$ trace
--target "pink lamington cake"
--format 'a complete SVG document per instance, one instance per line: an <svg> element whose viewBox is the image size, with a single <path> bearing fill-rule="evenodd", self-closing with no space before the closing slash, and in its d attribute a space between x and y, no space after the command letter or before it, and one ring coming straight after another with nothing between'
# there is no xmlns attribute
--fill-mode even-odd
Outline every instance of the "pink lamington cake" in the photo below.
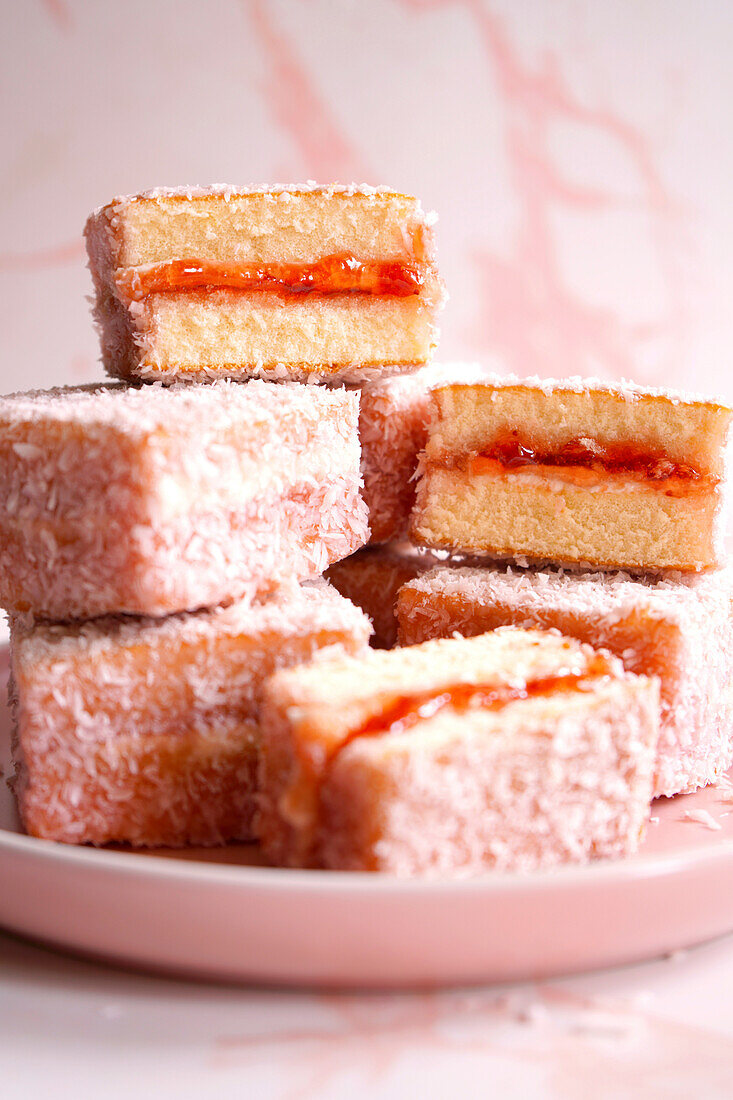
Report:
<svg viewBox="0 0 733 1100"><path fill-rule="evenodd" d="M223 381L209 385L87 386L17 394L0 398L0 606L53 619L86 618L108 613L159 615L266 594L280 582L318 575L332 562L350 554L367 541L366 508L359 495L358 395L345 391L297 384L233 383Z"/></svg>
<svg viewBox="0 0 733 1100"><path fill-rule="evenodd" d="M578 378L548 379L487 376L478 383L444 385L433 390L430 423L411 520L410 539L418 544L465 554L481 554L498 559L655 572L666 570L697 572L720 567L725 559L723 542L733 410L714 399L676 391Z"/></svg>
<svg viewBox="0 0 733 1100"><path fill-rule="evenodd" d="M437 386L477 380L485 373L479 365L435 363L412 374L403 374L369 383L362 387L359 426L362 449L363 495L369 509L370 543L390 543L405 537L415 496L418 459L427 441L432 392Z"/></svg>
<svg viewBox="0 0 733 1100"><path fill-rule="evenodd" d="M733 762L733 694L730 681L733 664L733 568L702 575L670 575L664 579L633 578L623 573L567 573L559 569L529 570L440 566L404 584L397 598L400 643L410 646L432 638L450 637L455 631L468 637L509 624L557 629L591 645L605 647L621 658L629 671L659 677L661 685L661 724L653 794L671 796L714 782Z"/></svg>
<svg viewBox="0 0 733 1100"><path fill-rule="evenodd" d="M474 638L439 640L404 649L373 651L360 658L337 658L277 673L264 685L259 806L255 827L266 854L275 864L389 872L398 876L477 873L486 870L526 870L627 854L637 849L648 815L659 721L659 681L625 672L619 659L552 632L506 628Z"/></svg>
<svg viewBox="0 0 733 1100"><path fill-rule="evenodd" d="M113 200L88 218L85 234L96 294L95 316L100 330L103 363L110 374L127 379L202 381L216 377L360 382L399 370L412 369L429 361L438 338L437 319L445 294L437 269L432 227L437 217L424 211L418 199L381 187L306 184L257 188L227 186L162 188Z"/></svg>
<svg viewBox="0 0 733 1100"><path fill-rule="evenodd" d="M69 843L127 842L137 846L211 845L250 837L256 775L259 696L263 679L277 669L311 659L316 652L355 654L366 648L370 630L365 616L324 582L285 588L269 601L158 619L104 618L83 625L29 624L17 619L11 623L11 699L15 714L14 758L16 769L15 788L22 823L31 835Z"/></svg>

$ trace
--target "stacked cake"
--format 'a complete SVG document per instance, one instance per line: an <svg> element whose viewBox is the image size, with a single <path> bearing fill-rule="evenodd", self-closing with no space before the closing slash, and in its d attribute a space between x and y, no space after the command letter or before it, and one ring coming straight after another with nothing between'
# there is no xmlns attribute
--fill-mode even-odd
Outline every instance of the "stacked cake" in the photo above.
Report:
<svg viewBox="0 0 733 1100"><path fill-rule="evenodd" d="M672 795L716 781L733 759L733 699L731 693L733 573L724 564L725 496L731 410L713 401L662 391L573 379L558 381L476 376L463 367L424 370L411 378L373 383L360 411L365 489L377 543L332 567L333 580L379 624L377 643L389 646L398 631L403 656L376 655L385 677L403 661L432 663L434 689L403 689L390 739L371 746L360 738L346 752L354 757L348 782L332 792L329 779L320 796L341 825L310 842L311 858L332 866L379 866L410 874L422 869L528 868L594 855L634 851L642 830L619 828L610 842L583 815L586 800L606 823L621 820L605 799L610 789L621 795L627 814L655 795ZM550 637L570 638L611 660L600 680L622 671L642 694L652 681L660 688L655 720L644 722L628 699L616 713L616 729L604 729L588 714L583 756L565 726L577 705L578 687L563 674L540 687L514 664L523 698L497 701L493 675L490 690L471 668L472 650L464 650L465 670L447 685L441 674L446 651L435 648L502 636L508 630L546 646ZM506 758L478 731L492 728L485 711L499 709ZM539 724L547 754L540 768L534 709L545 705ZM405 760L397 761L406 713L412 740ZM305 673L299 670L276 677L282 684L303 685ZM595 684L583 678L582 698L590 706ZM371 807L355 820L353 806ZM644 826L647 810L632 819ZM336 773L346 767L340 750ZM446 706L453 718L447 735Z"/></svg>
<svg viewBox="0 0 733 1100"><path fill-rule="evenodd" d="M62 841L177 846L253 838L262 686L272 672L320 654L355 654L367 648L371 627L365 615L321 578L325 568L366 544L368 510L361 496L358 391L303 383L356 381L422 365L432 355L443 291L435 266L431 221L416 200L387 190L311 186L254 191L229 188L152 192L112 202L91 216L86 231L104 366L123 383L16 394L0 399L0 603L11 615L11 700L15 709L15 787L22 823L34 835Z"/></svg>
<svg viewBox="0 0 733 1100"><path fill-rule="evenodd" d="M442 565L402 588L397 603L403 645L458 632L470 635L511 623L557 629L586 643L607 648L621 659L628 670L659 678L663 708L653 794L670 796L712 783L733 759L733 700L731 690L733 572L725 566L724 548L727 459L732 411L716 402L672 392L575 380L542 382L503 378L472 386L445 387L435 394L435 417L421 462L422 476L412 520L413 537L419 542L512 561L515 565Z"/></svg>
<svg viewBox="0 0 733 1100"><path fill-rule="evenodd" d="M411 503L393 528L400 536L409 528L414 545L432 548L426 559L414 548L371 547L334 567L336 579L347 575L356 599L355 582L369 559L371 576L391 574L395 554L415 562L414 576L393 589L401 645L414 645L429 639L475 635L510 624L556 631L616 654L630 671L660 678L661 724L653 794L670 796L712 783L733 760L733 702L731 690L733 571L725 565L726 483L731 410L714 401L665 391L579 380L524 380L484 376L481 380L426 387L430 408L424 412L425 393L412 402L425 426L421 453L407 460L420 473ZM378 597L376 583L358 602L369 611Z"/></svg>
<svg viewBox="0 0 733 1100"><path fill-rule="evenodd" d="M183 846L255 838L272 864L413 874L532 869L630 853L639 845L654 794L672 794L713 781L731 763L731 574L722 567L723 502L731 411L715 402L655 391L574 381L530 382L494 377L475 367L430 365L444 293L435 262L431 222L416 200L384 189L310 187L266 190L157 191L115 201L91 216L87 231L104 365L119 382L0 398L0 603L10 611L15 785L22 822L33 835L74 843Z"/></svg>

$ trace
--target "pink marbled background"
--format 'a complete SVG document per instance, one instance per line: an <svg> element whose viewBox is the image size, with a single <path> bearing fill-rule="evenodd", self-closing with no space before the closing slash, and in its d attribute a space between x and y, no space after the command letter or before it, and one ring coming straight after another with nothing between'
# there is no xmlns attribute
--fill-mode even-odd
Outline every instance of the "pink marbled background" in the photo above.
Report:
<svg viewBox="0 0 733 1100"><path fill-rule="evenodd" d="M731 285L733 142L729 105L733 100L733 7L725 2L681 0L251 0L48 0L2 1L0 68L4 162L0 216L0 390L100 377L86 299L89 287L80 232L88 210L115 195L159 184L349 179L388 183L416 193L438 211L441 262L451 295L443 326L442 358L497 358L501 366L524 373L593 373L733 393L728 360L732 332Z"/></svg>

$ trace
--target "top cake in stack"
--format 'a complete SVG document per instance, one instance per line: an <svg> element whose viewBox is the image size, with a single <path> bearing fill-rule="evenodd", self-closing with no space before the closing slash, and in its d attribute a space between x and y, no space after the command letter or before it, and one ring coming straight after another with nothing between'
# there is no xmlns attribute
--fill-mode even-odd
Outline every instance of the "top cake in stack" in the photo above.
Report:
<svg viewBox="0 0 733 1100"><path fill-rule="evenodd" d="M429 361L437 341L436 315L444 296L435 263L431 215L425 214L418 200L384 188L312 186L250 190L231 187L153 191L111 202L89 218L86 235L97 298L95 313L101 330L103 363L110 374L128 379L199 380L215 377L285 379L359 382L395 369L415 368Z"/></svg>

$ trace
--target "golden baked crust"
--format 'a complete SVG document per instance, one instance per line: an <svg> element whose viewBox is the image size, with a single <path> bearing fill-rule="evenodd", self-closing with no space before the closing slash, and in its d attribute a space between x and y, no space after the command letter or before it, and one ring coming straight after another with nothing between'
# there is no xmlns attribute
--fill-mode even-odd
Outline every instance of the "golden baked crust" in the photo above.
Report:
<svg viewBox="0 0 733 1100"><path fill-rule="evenodd" d="M111 317L117 318L112 327L103 329L103 362L108 374L132 380L165 381L252 377L267 379L305 381L314 377L353 381L382 376L388 368L401 371L416 369L430 357L437 340L431 303L423 295L406 298L388 297L361 298L356 296L309 297L291 302L271 293L250 294L219 289L215 290L152 295L129 312L115 303Z"/></svg>
<svg viewBox="0 0 733 1100"><path fill-rule="evenodd" d="M471 475L458 471L438 468L426 471L420 483L411 528L411 537L417 544L467 553L487 554L498 559L524 558L528 561L629 569L634 571L676 569L695 572L715 567L722 561L722 548L718 535L720 503L716 492L685 500L666 496L653 489L620 486L596 493L562 484L520 483L519 476Z"/></svg>
<svg viewBox="0 0 733 1100"><path fill-rule="evenodd" d="M667 391L583 382L547 380L543 385L493 379L479 384L453 384L434 390L436 414L427 451L428 460L444 453L480 452L505 433L518 433L518 439L551 450L574 439L589 437L602 443L633 443L639 450L662 451L673 461L686 462L719 477L724 472L723 456L731 419L731 409L713 400Z"/></svg>

